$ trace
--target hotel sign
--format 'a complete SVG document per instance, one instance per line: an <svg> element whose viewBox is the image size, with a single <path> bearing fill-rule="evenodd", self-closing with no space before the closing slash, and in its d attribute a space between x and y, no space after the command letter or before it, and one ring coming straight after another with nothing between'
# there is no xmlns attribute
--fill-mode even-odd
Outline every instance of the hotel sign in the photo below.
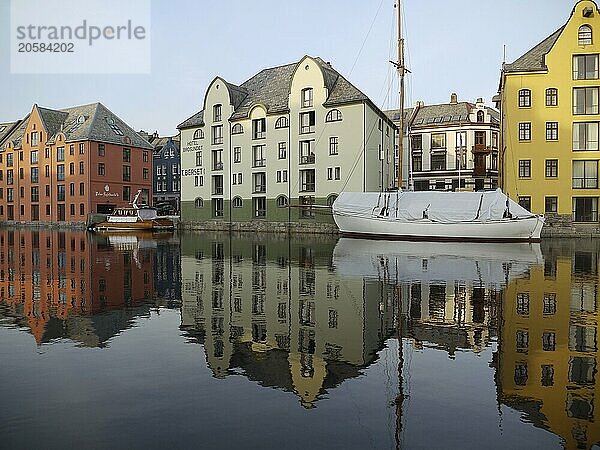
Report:
<svg viewBox="0 0 600 450"><path fill-rule="evenodd" d="M119 197L119 193L110 191L110 187L107 183L107 185L105 185L103 190L102 192L96 191L95 194L96 197L103 197L107 198L114 197Z"/></svg>
<svg viewBox="0 0 600 450"><path fill-rule="evenodd" d="M200 142L195 140L192 140L188 142L182 147L182 152L190 152L201 151L203 146Z"/></svg>

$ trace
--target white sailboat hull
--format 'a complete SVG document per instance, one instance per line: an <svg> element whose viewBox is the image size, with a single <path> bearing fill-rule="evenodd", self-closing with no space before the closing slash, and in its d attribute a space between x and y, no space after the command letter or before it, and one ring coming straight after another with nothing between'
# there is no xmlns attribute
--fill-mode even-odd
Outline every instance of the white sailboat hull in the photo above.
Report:
<svg viewBox="0 0 600 450"><path fill-rule="evenodd" d="M444 223L434 222L427 219L409 221L380 216L364 217L334 214L334 219L342 234L357 236L367 236L384 239L408 239L441 240L496 241L539 241L542 227L544 222L542 216L534 216L527 218L494 220L485 222L474 221L453 223Z"/></svg>

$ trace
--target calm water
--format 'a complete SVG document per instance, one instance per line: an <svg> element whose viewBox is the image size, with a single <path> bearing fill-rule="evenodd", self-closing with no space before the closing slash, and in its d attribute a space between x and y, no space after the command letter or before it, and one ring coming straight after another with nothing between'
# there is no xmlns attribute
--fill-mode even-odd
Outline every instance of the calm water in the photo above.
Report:
<svg viewBox="0 0 600 450"><path fill-rule="evenodd" d="M94 236L82 232L0 230L0 448L299 448L356 449L425 448L589 448L600 441L600 396L598 366L598 264L600 241L546 241L541 246L472 244L464 245L390 242L326 238L286 238L263 235L186 234L154 238L150 236Z"/></svg>

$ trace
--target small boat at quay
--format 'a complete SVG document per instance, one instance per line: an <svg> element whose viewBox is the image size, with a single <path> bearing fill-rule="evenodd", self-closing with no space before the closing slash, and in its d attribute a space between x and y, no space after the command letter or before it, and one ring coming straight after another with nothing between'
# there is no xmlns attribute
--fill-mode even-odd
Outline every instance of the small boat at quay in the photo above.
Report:
<svg viewBox="0 0 600 450"><path fill-rule="evenodd" d="M110 214L105 216L104 220L89 224L88 228L94 231L138 231L142 230L161 231L168 231L174 229L174 222L170 217L158 216L156 208L145 206L138 206L137 203L141 191L138 191L130 207L121 207L117 208Z"/></svg>

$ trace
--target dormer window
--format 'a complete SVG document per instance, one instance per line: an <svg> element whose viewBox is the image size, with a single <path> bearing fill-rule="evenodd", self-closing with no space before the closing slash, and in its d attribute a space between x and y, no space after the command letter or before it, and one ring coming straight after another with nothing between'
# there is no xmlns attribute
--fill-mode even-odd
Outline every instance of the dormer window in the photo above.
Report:
<svg viewBox="0 0 600 450"><path fill-rule="evenodd" d="M477 122L479 123L483 123L484 121L484 112L480 110L478 111L477 112Z"/></svg>
<svg viewBox="0 0 600 450"><path fill-rule="evenodd" d="M242 124L238 123L236 123L232 128L232 134L242 134L244 130Z"/></svg>
<svg viewBox="0 0 600 450"><path fill-rule="evenodd" d="M195 140L202 139L204 138L204 134L202 130L203 129L197 129L194 133L193 139Z"/></svg>
<svg viewBox="0 0 600 450"><path fill-rule="evenodd" d="M110 117L106 119L106 121L109 126L114 133L119 136L123 136L124 135L120 128L117 125L112 117Z"/></svg>
<svg viewBox="0 0 600 450"><path fill-rule="evenodd" d="M591 45L592 43L592 28L588 25L583 25L579 28L578 35L578 45Z"/></svg>
<svg viewBox="0 0 600 450"><path fill-rule="evenodd" d="M222 106L221 104L217 104L213 106L213 120L214 122L218 122L222 121Z"/></svg>
<svg viewBox="0 0 600 450"><path fill-rule="evenodd" d="M342 121L342 113L337 109L333 109L327 113L325 121L328 122Z"/></svg>
<svg viewBox="0 0 600 450"><path fill-rule="evenodd" d="M275 127L276 129L281 128L286 128L289 126L289 122L286 116L282 116L278 118L275 124Z"/></svg>
<svg viewBox="0 0 600 450"><path fill-rule="evenodd" d="M312 107L313 105L313 89L311 88L306 88L302 90L302 106L303 108L308 107Z"/></svg>

